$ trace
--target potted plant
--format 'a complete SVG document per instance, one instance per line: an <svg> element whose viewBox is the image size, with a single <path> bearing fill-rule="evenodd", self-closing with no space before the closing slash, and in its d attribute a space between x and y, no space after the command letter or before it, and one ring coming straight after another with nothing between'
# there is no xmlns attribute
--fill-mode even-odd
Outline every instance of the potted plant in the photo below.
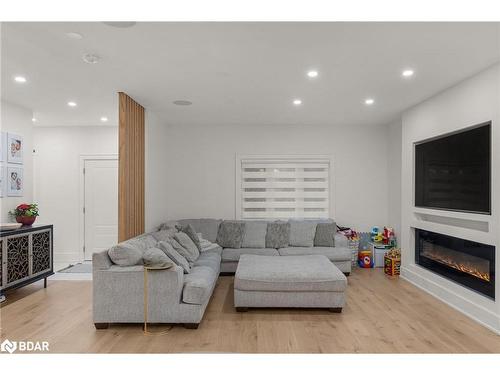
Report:
<svg viewBox="0 0 500 375"><path fill-rule="evenodd" d="M14 216L17 222L28 226L32 225L35 221L37 216L39 216L38 205L33 203L29 204L23 203L18 206L13 210L8 213Z"/></svg>

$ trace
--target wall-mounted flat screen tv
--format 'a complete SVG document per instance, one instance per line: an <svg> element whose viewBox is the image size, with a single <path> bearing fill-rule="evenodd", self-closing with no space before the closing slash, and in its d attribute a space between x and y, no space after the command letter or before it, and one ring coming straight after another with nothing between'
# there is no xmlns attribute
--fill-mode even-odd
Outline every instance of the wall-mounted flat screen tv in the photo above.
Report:
<svg viewBox="0 0 500 375"><path fill-rule="evenodd" d="M487 214L491 214L491 121L465 130L415 144L415 206L429 208Z"/></svg>

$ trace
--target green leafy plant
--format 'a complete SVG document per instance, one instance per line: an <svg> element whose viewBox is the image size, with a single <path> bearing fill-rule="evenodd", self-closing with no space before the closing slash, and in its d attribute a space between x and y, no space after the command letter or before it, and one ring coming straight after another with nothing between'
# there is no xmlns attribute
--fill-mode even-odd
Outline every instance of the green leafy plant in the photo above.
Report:
<svg viewBox="0 0 500 375"><path fill-rule="evenodd" d="M38 205L34 203L30 204L23 203L18 206L13 210L9 212L9 214L15 217L20 217L24 216L29 217L35 217L39 216L39 214Z"/></svg>

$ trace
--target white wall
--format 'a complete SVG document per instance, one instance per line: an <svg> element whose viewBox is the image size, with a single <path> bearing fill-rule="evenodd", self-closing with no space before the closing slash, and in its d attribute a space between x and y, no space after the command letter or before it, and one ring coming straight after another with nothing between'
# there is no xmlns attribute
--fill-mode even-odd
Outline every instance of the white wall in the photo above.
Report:
<svg viewBox="0 0 500 375"><path fill-rule="evenodd" d="M23 197L8 197L4 191L4 197L0 198L1 206L1 222L11 221L9 217L8 212L13 209L18 205L22 203L29 203L33 202L33 157L32 155L33 141L32 131L33 127L32 119L33 115L32 111L16 105L7 102L3 100L1 102L1 131L14 133L23 137L24 145L23 175L24 181L24 193ZM2 164L5 168L9 165L5 159Z"/></svg>
<svg viewBox="0 0 500 375"><path fill-rule="evenodd" d="M75 127L65 126L67 127L34 127L35 164L36 168L34 178L34 192L35 200L39 202L41 217L44 223L52 223L54 227L54 262L59 263L72 263L83 260L83 250L79 244L80 226L80 155L101 155L118 154L118 128L110 126L97 126Z"/></svg>
<svg viewBox="0 0 500 375"><path fill-rule="evenodd" d="M496 246L496 269L500 271L499 241L500 223L500 172L500 119L499 115L500 101L500 65L495 66L472 77L405 112L402 119L402 203L402 276L485 325L500 333L500 278L496 278L496 302L415 265L414 254L414 232L412 228L421 228ZM446 212L435 210L415 209L413 201L413 143L481 123L492 120L492 215L486 215ZM485 232L458 227L450 221L445 225L422 220L417 212L424 212L439 216L444 220L455 219L480 221L488 224L489 230Z"/></svg>
<svg viewBox="0 0 500 375"><path fill-rule="evenodd" d="M388 156L387 160L388 178L388 188L387 192L388 196L388 225L394 228L397 237L399 238L401 234L401 168L402 164L401 160L402 152L402 125L400 117L397 121L395 121L387 126L387 136Z"/></svg>
<svg viewBox="0 0 500 375"><path fill-rule="evenodd" d="M360 127L256 126L165 126L156 121L147 121L147 189L147 230L166 220L195 217L235 218L235 154L332 154L334 163L334 195L336 210L335 218L339 224L367 231L372 225L387 226L388 218L387 127Z"/></svg>

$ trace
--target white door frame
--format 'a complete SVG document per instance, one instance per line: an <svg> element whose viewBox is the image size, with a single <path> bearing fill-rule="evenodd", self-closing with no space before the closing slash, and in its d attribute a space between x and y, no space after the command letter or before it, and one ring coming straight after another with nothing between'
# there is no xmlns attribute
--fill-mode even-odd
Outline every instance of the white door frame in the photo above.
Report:
<svg viewBox="0 0 500 375"><path fill-rule="evenodd" d="M79 256L79 261L83 262L85 258L85 252L84 248L85 244L85 216L84 212L85 200L85 182L84 173L85 161L90 160L118 160L118 154L81 154L79 158L79 248L78 252Z"/></svg>

